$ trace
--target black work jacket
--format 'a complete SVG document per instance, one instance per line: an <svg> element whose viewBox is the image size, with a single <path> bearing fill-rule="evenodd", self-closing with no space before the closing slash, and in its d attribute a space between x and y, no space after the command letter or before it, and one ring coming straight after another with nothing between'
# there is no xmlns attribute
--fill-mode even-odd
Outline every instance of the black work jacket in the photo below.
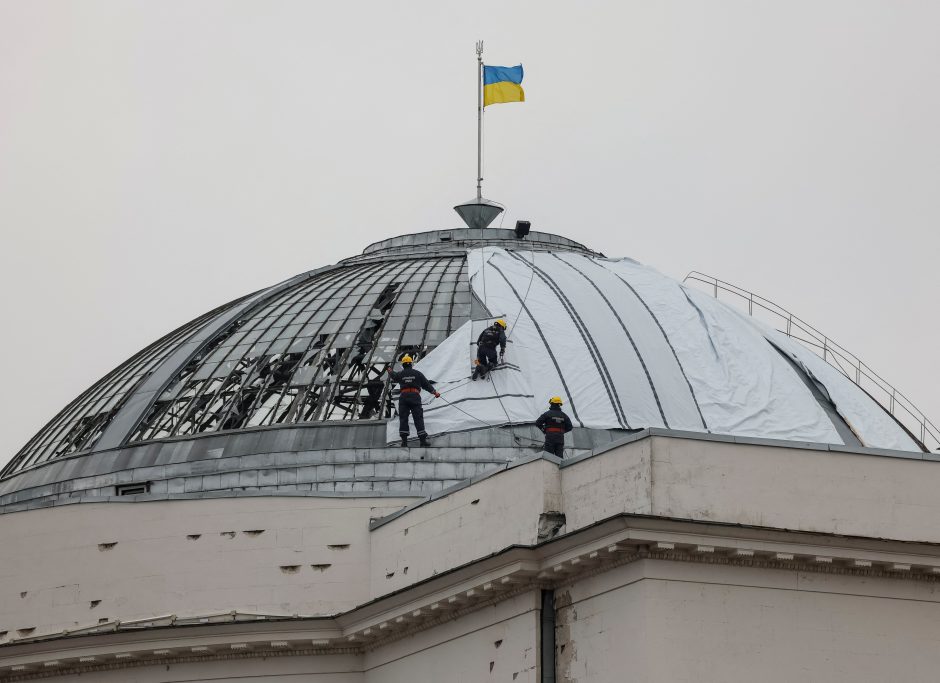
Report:
<svg viewBox="0 0 940 683"><path fill-rule="evenodd" d="M478 336L477 346L491 346L495 348L498 344L503 353L506 347L507 341L506 335L503 329L498 325L494 325L487 328Z"/></svg>
<svg viewBox="0 0 940 683"><path fill-rule="evenodd" d="M390 373L393 381L398 382L402 390L402 397L409 395L420 395L420 388L430 392L435 392L435 388L421 372L413 368L404 368L400 371Z"/></svg>
<svg viewBox="0 0 940 683"><path fill-rule="evenodd" d="M551 408L540 416L536 421L536 425L546 436L546 441L564 442L564 434L572 430L573 425L569 417L559 408Z"/></svg>

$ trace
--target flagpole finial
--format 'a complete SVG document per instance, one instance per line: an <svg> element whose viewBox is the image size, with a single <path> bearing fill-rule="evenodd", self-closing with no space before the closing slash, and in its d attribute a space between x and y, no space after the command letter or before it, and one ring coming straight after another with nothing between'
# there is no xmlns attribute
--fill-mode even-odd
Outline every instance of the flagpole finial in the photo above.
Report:
<svg viewBox="0 0 940 683"><path fill-rule="evenodd" d="M476 53L478 56L482 56L483 50L483 41L481 40L476 42Z"/></svg>

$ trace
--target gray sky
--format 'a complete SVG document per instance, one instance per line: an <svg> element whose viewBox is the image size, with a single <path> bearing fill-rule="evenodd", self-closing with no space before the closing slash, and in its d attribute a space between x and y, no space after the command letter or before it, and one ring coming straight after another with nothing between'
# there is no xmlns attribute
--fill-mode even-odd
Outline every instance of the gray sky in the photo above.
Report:
<svg viewBox="0 0 940 683"><path fill-rule="evenodd" d="M931 1L497 2L328 3L281 1L0 0L0 275L3 295L1 464L68 402L102 375L163 334L225 301L355 253L372 241L401 233L461 225L451 206L474 195L475 162L475 39L485 39L487 63L525 66L527 102L487 108L485 195L506 204L505 227L528 218L535 228L568 236L613 256L628 255L679 278L694 268L749 288L786 306L862 357L931 416L940 421L937 292L940 156L940 4Z"/></svg>

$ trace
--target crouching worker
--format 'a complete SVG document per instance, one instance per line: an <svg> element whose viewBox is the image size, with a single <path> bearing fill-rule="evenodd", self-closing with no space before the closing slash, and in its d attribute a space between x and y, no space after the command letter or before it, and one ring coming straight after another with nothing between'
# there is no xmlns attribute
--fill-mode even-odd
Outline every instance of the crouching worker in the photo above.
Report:
<svg viewBox="0 0 940 683"><path fill-rule="evenodd" d="M421 401L421 389L431 392L436 398L441 396L421 372L412 367L413 358L406 354L401 360L402 370L396 373L388 366L388 372L392 379L400 385L400 394L398 406L399 418L399 431L401 438L401 445L407 448L409 432L409 414L412 416L421 446L430 446L424 426L423 407Z"/></svg>
<svg viewBox="0 0 940 683"><path fill-rule="evenodd" d="M573 429L573 425L570 419L561 409L563 402L561 398L556 396L551 398L549 402L549 409L538 418L535 424L545 435L543 450L559 457L563 457L565 434Z"/></svg>
<svg viewBox="0 0 940 683"><path fill-rule="evenodd" d="M500 319L482 331L477 340L477 357L474 371L471 378L473 380L484 377L502 361L505 354L507 339L505 332L507 325L504 319ZM499 350L499 355L497 359L497 346Z"/></svg>

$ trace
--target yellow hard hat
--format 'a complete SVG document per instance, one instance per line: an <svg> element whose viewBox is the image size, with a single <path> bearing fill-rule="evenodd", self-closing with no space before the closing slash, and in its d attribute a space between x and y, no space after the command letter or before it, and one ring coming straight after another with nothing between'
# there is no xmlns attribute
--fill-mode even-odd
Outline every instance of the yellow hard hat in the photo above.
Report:
<svg viewBox="0 0 940 683"><path fill-rule="evenodd" d="M502 319L497 319L496 324L500 326L504 329L506 329L507 325L506 321Z"/></svg>
<svg viewBox="0 0 940 683"><path fill-rule="evenodd" d="M404 364L409 364L413 362L413 360L411 356L406 354L406 355L401 358L401 362Z"/></svg>
<svg viewBox="0 0 940 683"><path fill-rule="evenodd" d="M563 405L563 401L560 396L555 396L551 398L550 397L549 403L553 405Z"/></svg>

